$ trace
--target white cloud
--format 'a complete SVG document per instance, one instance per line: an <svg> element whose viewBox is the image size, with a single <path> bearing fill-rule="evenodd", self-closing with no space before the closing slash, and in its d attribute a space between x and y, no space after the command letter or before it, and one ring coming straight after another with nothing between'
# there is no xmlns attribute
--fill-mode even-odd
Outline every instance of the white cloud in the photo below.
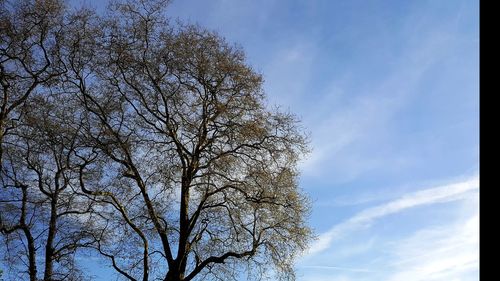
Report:
<svg viewBox="0 0 500 281"><path fill-rule="evenodd" d="M323 101L317 102L320 106L314 109L315 115L307 116L306 125L312 129L313 151L311 155L301 163L301 168L306 174L314 176L322 175L329 170L339 171L337 178L353 178L361 172L380 165L379 161L374 161L374 157L365 157L366 148L370 147L384 135L384 128L392 115L405 101L397 99L384 97L378 94L353 99L349 104L344 104L342 108L335 108L328 95ZM333 157L337 161L332 161Z"/></svg>
<svg viewBox="0 0 500 281"><path fill-rule="evenodd" d="M418 191L404 196L400 198L378 206L369 208L362 211L344 222L333 227L328 231L320 235L318 240L312 245L304 257L309 257L319 253L329 248L333 241L361 227L369 225L377 219L388 215L400 212L407 209L423 205L447 202L464 198L468 191L479 189L479 176L459 182Z"/></svg>
<svg viewBox="0 0 500 281"><path fill-rule="evenodd" d="M477 273L479 261L479 214L477 208L475 214L467 219L454 224L426 229L417 232L408 238L397 242L392 250L395 261L390 266L395 268L394 272L386 279L390 281L408 280L406 281L435 280L478 280ZM464 275L468 275L469 279L464 279Z"/></svg>
<svg viewBox="0 0 500 281"><path fill-rule="evenodd" d="M479 264L479 180L478 175L449 184L443 184L435 187L417 191L380 205L365 209L321 235L319 239L306 256L297 263L300 272L306 273L302 279L299 273L299 280L349 280L366 281L379 280L398 281L402 280L411 281L474 281L478 280ZM436 211L431 223L414 227L412 232L393 233L388 237L376 231L367 233L361 229L372 225L385 217L419 206L426 206L427 209ZM408 230L408 222L395 218L390 220L395 229L402 228ZM449 202L446 206L446 216L439 217L443 214L435 204Z"/></svg>
<svg viewBox="0 0 500 281"><path fill-rule="evenodd" d="M309 266L304 266L304 268L317 269L325 269L338 270L356 272L373 272L375 271L359 268L340 267L336 266L321 266L311 265Z"/></svg>

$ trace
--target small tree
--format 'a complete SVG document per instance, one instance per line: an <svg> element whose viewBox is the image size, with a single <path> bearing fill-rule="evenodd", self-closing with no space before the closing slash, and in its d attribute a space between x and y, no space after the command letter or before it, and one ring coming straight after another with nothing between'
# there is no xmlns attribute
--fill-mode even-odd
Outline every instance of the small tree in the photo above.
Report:
<svg viewBox="0 0 500 281"><path fill-rule="evenodd" d="M19 126L6 139L5 159L4 163L6 167L1 179L2 187L0 211L0 230L5 236L7 260L11 268L19 267L18 278L25 279L22 268L27 266L27 272L30 280L40 280L38 276L43 276L43 280L80 280L82 275L75 265L75 254L77 249L94 244L93 235L88 234L93 228L93 209L95 201L89 199L80 192L79 173L82 160L81 150L86 150L79 137L82 123L73 114L74 106L61 95L55 96L46 94L34 96L21 107L24 112ZM67 101L63 106L57 103L63 100ZM43 270L39 269L40 262L43 262Z"/></svg>
<svg viewBox="0 0 500 281"><path fill-rule="evenodd" d="M13 3L9 1L0 1L0 138L0 167L2 163L3 140L6 134L16 126L15 122L20 118L20 113L17 109L34 93L45 87L50 87L54 80L65 71L60 58L60 36L64 29L64 6L61 0L46 0L44 1L17 1Z"/></svg>
<svg viewBox="0 0 500 281"><path fill-rule="evenodd" d="M3 258L8 262L11 269L21 266L18 277L23 279L38 280L38 262L43 256L44 266L44 280L52 280L58 276L74 276L70 257L79 239L75 233L65 228L70 221L63 217L73 206L71 202L77 195L63 190L68 188L67 175L70 152L58 150L71 144L65 139L57 139L64 136L69 137L67 132L59 130L64 126L49 121L54 121L48 110L63 110L58 104L49 105L43 101L50 100L49 95L56 90L61 76L66 70L61 54L62 38L68 23L65 18L68 14L62 2L55 0L44 1L0 1L0 169L1 192L0 197L0 230L6 243ZM40 247L45 248L45 254L41 255ZM64 220L63 226L57 224ZM35 103L33 97L37 97Z"/></svg>

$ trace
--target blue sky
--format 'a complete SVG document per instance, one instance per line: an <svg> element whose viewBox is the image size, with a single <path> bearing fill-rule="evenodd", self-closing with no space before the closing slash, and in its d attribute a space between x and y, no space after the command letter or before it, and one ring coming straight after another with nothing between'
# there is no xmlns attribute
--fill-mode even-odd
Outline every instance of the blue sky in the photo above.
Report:
<svg viewBox="0 0 500 281"><path fill-rule="evenodd" d="M341 1L317 0L302 1L272 0L211 0L178 0L172 2L169 12L172 17L207 27L243 47L251 65L265 76L265 88L270 104L277 104L299 115L311 136L312 153L301 164L301 186L314 202L310 222L319 237L297 263L298 280L361 281L366 280L478 280L479 168L479 1L466 0L414 1L387 0Z"/></svg>

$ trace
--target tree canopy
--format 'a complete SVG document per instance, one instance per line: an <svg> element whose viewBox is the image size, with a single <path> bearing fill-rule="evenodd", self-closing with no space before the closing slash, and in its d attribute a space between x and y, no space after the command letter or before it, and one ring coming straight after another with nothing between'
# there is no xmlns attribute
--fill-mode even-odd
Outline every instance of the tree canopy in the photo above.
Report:
<svg viewBox="0 0 500 281"><path fill-rule="evenodd" d="M263 77L249 66L241 49L230 44L217 34L195 25L170 23L164 12L169 1L147 0L112 3L104 17L88 9L70 9L60 0L0 1L0 80L2 87L0 102L0 227L5 278L39 280L86 280L92 277L81 270L77 258L98 257L125 280L217 280L269 278L294 279L293 262L310 240L311 232L306 223L310 203L298 186L298 160L308 151L306 134L294 114L267 105L262 87Z"/></svg>

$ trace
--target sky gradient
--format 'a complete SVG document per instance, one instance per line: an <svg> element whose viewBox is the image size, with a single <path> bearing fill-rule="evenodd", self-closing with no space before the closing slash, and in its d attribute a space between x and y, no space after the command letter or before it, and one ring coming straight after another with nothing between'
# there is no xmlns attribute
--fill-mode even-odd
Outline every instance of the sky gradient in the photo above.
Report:
<svg viewBox="0 0 500 281"><path fill-rule="evenodd" d="M269 102L299 115L310 134L313 151L301 164L301 186L314 202L310 223L319 237L297 263L298 280L335 281L421 280L478 281L479 202L479 1L467 0L360 1L214 0L176 0L169 7L169 16L200 25L216 31L230 42L236 43L246 51L249 64L264 75L266 92Z"/></svg>

